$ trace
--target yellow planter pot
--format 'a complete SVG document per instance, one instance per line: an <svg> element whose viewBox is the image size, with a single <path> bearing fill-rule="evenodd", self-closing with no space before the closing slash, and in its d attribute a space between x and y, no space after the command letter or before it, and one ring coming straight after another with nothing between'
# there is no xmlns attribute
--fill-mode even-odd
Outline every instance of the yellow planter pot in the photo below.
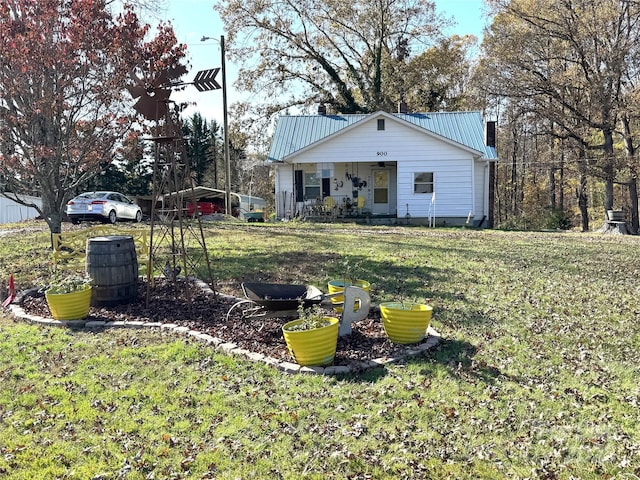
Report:
<svg viewBox="0 0 640 480"><path fill-rule="evenodd" d="M391 342L402 344L416 343L424 339L431 320L432 312L432 306L424 304L416 303L385 302L380 304L380 309L383 320L383 324L385 331Z"/></svg>
<svg viewBox="0 0 640 480"><path fill-rule="evenodd" d="M338 318L332 317L325 317L325 319L331 321L330 325L310 330L298 331L290 331L289 328L302 322L302 320L295 320L287 323L282 327L285 340L289 351L294 360L301 366L325 366L333 363L336 351L337 345L339 322Z"/></svg>
<svg viewBox="0 0 640 480"><path fill-rule="evenodd" d="M52 315L54 319L67 321L84 319L88 315L91 299L92 288L89 285L86 289L70 293L56 294L45 293L46 300Z"/></svg>
<svg viewBox="0 0 640 480"><path fill-rule="evenodd" d="M370 282L363 280L357 280L354 282L348 282L337 280L333 280L328 282L328 290L329 294L338 293L344 291L345 286L355 286L363 289L364 291L369 292L370 290ZM342 313L342 305L344 302L344 295L339 295L331 298L332 304L334 304L333 309L338 313Z"/></svg>

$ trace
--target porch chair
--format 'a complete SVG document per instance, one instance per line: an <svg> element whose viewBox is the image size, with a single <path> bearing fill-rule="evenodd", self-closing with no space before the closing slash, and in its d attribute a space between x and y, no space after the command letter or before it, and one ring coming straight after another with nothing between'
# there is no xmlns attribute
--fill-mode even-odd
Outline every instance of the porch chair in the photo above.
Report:
<svg viewBox="0 0 640 480"><path fill-rule="evenodd" d="M335 213L335 203L333 197L329 196L323 198L323 214L328 217L333 218L333 217Z"/></svg>
<svg viewBox="0 0 640 480"><path fill-rule="evenodd" d="M366 200L364 196L360 195L357 200L357 207L358 215L362 215Z"/></svg>

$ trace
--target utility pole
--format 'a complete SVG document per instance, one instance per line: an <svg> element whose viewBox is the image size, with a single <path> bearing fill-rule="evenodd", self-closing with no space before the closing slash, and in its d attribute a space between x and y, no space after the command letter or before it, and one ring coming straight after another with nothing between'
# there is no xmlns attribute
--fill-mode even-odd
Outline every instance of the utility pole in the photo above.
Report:
<svg viewBox="0 0 640 480"><path fill-rule="evenodd" d="M225 172L225 214L232 215L231 192L231 178L230 155L228 125L227 91L226 80L226 61L225 40L224 35L221 35L219 42L221 50L222 89L223 101L224 156ZM212 40L216 41L213 37L202 36L201 41Z"/></svg>

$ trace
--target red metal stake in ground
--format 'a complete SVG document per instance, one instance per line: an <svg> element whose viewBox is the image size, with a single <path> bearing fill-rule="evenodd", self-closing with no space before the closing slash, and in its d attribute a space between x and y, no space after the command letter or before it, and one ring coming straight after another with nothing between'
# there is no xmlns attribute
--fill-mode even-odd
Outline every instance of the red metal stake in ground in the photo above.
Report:
<svg viewBox="0 0 640 480"><path fill-rule="evenodd" d="M15 290L14 279L13 275L10 275L9 280L9 285L8 289L9 293L9 298L5 299L2 305L5 309L15 298Z"/></svg>

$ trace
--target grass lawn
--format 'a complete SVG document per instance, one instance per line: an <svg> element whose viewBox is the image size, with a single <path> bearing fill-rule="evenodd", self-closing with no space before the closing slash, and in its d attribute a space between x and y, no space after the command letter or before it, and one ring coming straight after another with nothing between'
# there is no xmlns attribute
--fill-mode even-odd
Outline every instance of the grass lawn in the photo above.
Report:
<svg viewBox="0 0 640 480"><path fill-rule="evenodd" d="M208 249L220 291L239 295L241 281L301 282L315 284L326 292L326 282L349 273L371 282L374 302L403 298L430 302L434 307L432 324L444 337L437 349L407 362L349 377L287 376L268 366L228 357L186 339L139 330L110 330L98 333L39 327L13 321L0 312L0 479L250 479L384 479L407 478L496 479L635 479L640 477L640 237L569 233L535 233L341 225L206 223ZM44 282L49 268L48 232L27 229L0 237L0 281L14 272L19 289Z"/></svg>

